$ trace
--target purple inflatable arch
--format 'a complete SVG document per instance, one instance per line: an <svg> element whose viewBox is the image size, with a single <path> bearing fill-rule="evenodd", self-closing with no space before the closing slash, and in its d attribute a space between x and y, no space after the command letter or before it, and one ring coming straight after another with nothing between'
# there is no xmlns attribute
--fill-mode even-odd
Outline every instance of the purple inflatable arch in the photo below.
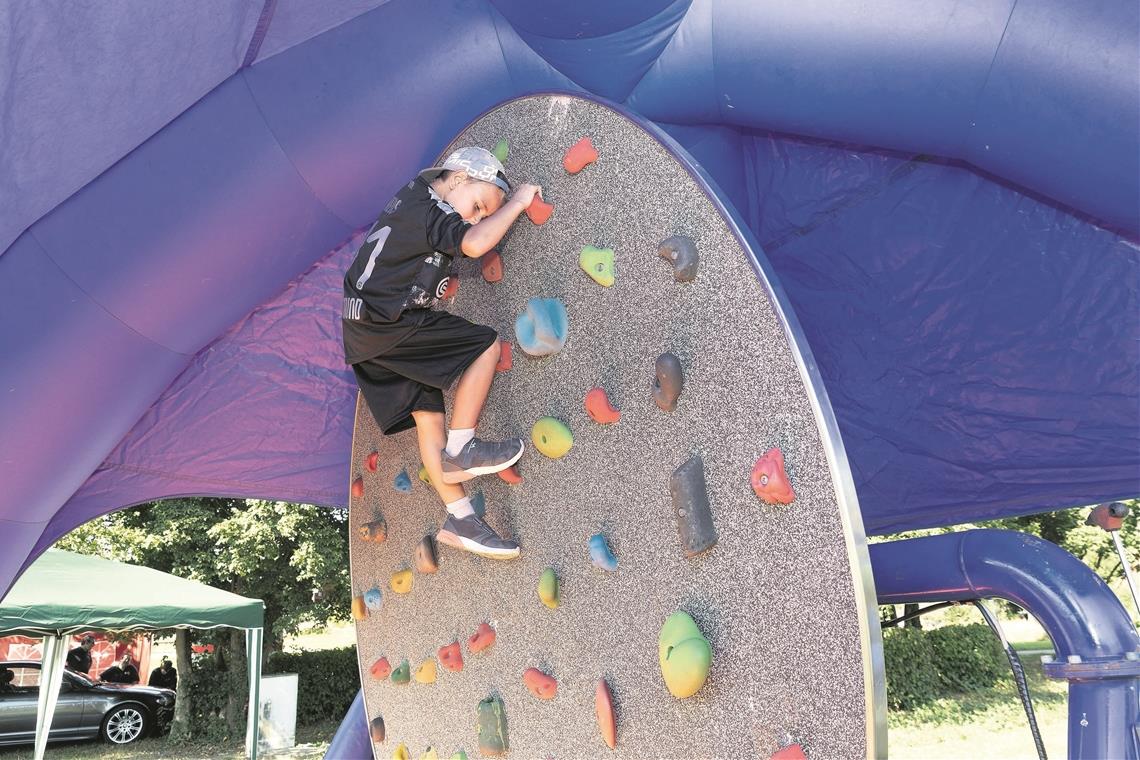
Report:
<svg viewBox="0 0 1140 760"><path fill-rule="evenodd" d="M45 546L88 519L134 503L174 495L215 494L345 505L354 385L340 358L339 281L359 233L395 189L477 114L503 99L550 88L586 91L617 102L666 129L714 180L762 246L800 318L838 417L869 534L1027 513L1140 493L1140 389L1138 345L1138 7L1128 0L885 3L872 15L839 0L793 5L707 0L554 3L517 0L350 0L333 4L280 0L68 5L12 0L0 13L5 54L0 104L0 348L0 593Z"/></svg>

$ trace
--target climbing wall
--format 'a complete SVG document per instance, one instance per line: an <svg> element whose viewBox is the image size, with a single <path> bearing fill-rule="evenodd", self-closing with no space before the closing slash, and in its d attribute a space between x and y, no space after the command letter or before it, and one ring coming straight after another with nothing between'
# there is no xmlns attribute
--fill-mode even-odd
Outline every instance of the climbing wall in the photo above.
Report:
<svg viewBox="0 0 1140 760"><path fill-rule="evenodd" d="M403 743L418 758L432 746L439 757L480 756L476 708L488 696L501 700L510 758L762 757L795 743L812 759L867 755L867 708L857 598L860 593L819 429L787 339L746 254L700 186L650 134L603 105L570 97L538 96L509 102L480 118L448 146L508 144L507 176L541 184L554 213L540 226L522 216L500 246L503 277L485 282L479 260L463 260L450 311L498 330L512 345L512 367L497 375L477 434L484 438L523 437L527 445L514 486L492 474L465 484L493 528L521 542L521 559L500 563L439 546L437 573L416 572L412 554L445 518L438 496L420 477L415 431L382 437L362 400L358 402L352 462L351 557L361 672L368 717L384 719L384 740L373 743L376 758L391 757ZM664 622L677 610L689 614L712 651L708 678L692 696L676 698L664 682L657 643ZM670 489L671 476L695 454L701 458L716 543L687 558ZM553 355L532 359L518 345L515 323L533 298L560 299L569 318L566 344ZM790 504L765 503L754 492L751 475L758 458L778 447L794 498ZM672 412L654 402L655 363L666 352L679 358L684 386ZM539 454L531 439L532 425L545 416L566 423L574 442L560 459ZM700 256L694 280L678 282L671 262L658 255L659 242L674 236L690 237ZM435 683L398 683L370 672L381 656L395 669L406 659L412 676L429 659L438 665ZM613 285L603 287L579 266L583 246L613 250ZM604 677L616 708L616 747L605 744L595 714L596 687ZM602 387L621 419L603 425L588 416L583 400L594 387ZM590 136L599 158L574 175L563 167L564 153L584 136ZM557 681L554 699L539 699L523 681L532 667ZM593 565L588 545L600 533L618 565L610 572ZM559 604L551 609L539 598L539 580L550 567L558 579ZM472 654L467 641L483 622L496 630L495 644ZM438 662L438 649L458 641L464 668L455 673ZM769 464L755 484L780 497L779 468ZM394 572L412 568L409 593L395 593L389 585ZM701 498L699 482L689 481L690 501L679 505L688 513ZM688 525L708 543L708 526ZM386 523L386 540L377 541L380 518Z"/></svg>

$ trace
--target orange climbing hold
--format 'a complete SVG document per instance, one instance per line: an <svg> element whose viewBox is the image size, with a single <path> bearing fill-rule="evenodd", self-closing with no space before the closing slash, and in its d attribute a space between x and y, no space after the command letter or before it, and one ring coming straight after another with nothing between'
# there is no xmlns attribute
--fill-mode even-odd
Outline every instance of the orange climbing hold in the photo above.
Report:
<svg viewBox="0 0 1140 760"><path fill-rule="evenodd" d="M512 465L512 466L498 472L498 474L501 479L509 484L514 485L520 484L523 480L517 465Z"/></svg>
<svg viewBox="0 0 1140 760"><path fill-rule="evenodd" d="M371 676L378 680L386 680L391 673L392 668L386 657L381 657L373 663L369 670Z"/></svg>
<svg viewBox="0 0 1140 760"><path fill-rule="evenodd" d="M366 469L371 472L376 472L378 467L378 451L373 451L366 457L365 464Z"/></svg>
<svg viewBox="0 0 1140 760"><path fill-rule="evenodd" d="M496 372L505 372L510 370L513 364L512 355L512 344L506 340L500 340L500 356L496 368Z"/></svg>
<svg viewBox="0 0 1140 760"><path fill-rule="evenodd" d="M440 662L445 669L454 672L460 672L463 668L463 660L460 646L458 642L454 642L446 646L442 647L438 650L438 655Z"/></svg>
<svg viewBox="0 0 1140 760"><path fill-rule="evenodd" d="M479 653L489 648L495 643L496 637L496 633L494 629L486 623L481 623L476 632L468 640L468 648L471 653Z"/></svg>
<svg viewBox="0 0 1140 760"><path fill-rule="evenodd" d="M599 680L595 693L595 704L597 721L602 738L610 749L614 749L616 745L616 721L611 694L607 683L604 678Z"/></svg>
<svg viewBox="0 0 1140 760"><path fill-rule="evenodd" d="M584 137L566 152L563 161L564 168L571 174L577 173L598 159L598 153L588 136Z"/></svg>
<svg viewBox="0 0 1140 760"><path fill-rule="evenodd" d="M454 298L457 293L459 285L459 279L457 274L452 273L445 281L447 283L443 294L439 297L443 300L449 300Z"/></svg>
<svg viewBox="0 0 1140 760"><path fill-rule="evenodd" d="M527 687L536 697L546 700L553 699L557 693L557 681L552 677L533 667L527 670L523 676L524 683Z"/></svg>
<svg viewBox="0 0 1140 760"><path fill-rule="evenodd" d="M601 424L611 424L620 421L620 411L612 406L604 389L600 387L595 387L588 392L585 398L585 408L590 417L595 421Z"/></svg>
<svg viewBox="0 0 1140 760"><path fill-rule="evenodd" d="M357 621L362 621L367 617L368 612L362 595L352 597L351 611L353 619Z"/></svg>
<svg viewBox="0 0 1140 760"><path fill-rule="evenodd" d="M526 210L528 218L536 225L541 225L547 222L554 210L554 205L545 202L541 197L536 195Z"/></svg>
<svg viewBox="0 0 1140 760"><path fill-rule="evenodd" d="M770 756L770 760L808 760L800 744L792 744L778 750Z"/></svg>
<svg viewBox="0 0 1140 760"><path fill-rule="evenodd" d="M481 265L482 275L486 282L491 283L499 282L503 276L503 267L501 257L497 250L493 250L481 257Z"/></svg>
<svg viewBox="0 0 1140 760"><path fill-rule="evenodd" d="M785 469L782 451L777 447L765 452L756 462L751 474L751 484L756 496L766 503L784 505L791 504L795 498L795 494L788 477Z"/></svg>
<svg viewBox="0 0 1140 760"><path fill-rule="evenodd" d="M352 482L350 490L352 498L362 498L364 494L364 486L362 478L358 477Z"/></svg>

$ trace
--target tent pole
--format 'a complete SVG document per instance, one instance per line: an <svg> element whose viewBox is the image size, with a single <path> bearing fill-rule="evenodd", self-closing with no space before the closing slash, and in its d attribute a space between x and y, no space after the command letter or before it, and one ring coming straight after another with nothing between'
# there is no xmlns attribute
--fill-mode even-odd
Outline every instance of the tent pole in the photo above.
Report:
<svg viewBox="0 0 1140 760"><path fill-rule="evenodd" d="M34 756L35 760L43 760L47 742L61 685L63 664L67 651L65 641L69 638L55 634L44 636L38 699Z"/></svg>
<svg viewBox="0 0 1140 760"><path fill-rule="evenodd" d="M257 760L259 739L259 696L260 690L263 629L245 629L246 639L247 659L249 671L249 690L246 747L246 756L251 760Z"/></svg>

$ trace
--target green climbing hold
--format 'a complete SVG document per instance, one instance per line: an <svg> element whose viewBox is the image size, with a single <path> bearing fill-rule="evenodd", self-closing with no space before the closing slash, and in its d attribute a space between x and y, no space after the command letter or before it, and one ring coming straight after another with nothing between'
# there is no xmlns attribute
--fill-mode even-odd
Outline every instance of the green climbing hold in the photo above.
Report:
<svg viewBox="0 0 1140 760"><path fill-rule="evenodd" d="M547 568L541 575L538 588L538 594L544 605L551 609L558 608L560 600L558 579L553 568Z"/></svg>
<svg viewBox="0 0 1140 760"><path fill-rule="evenodd" d="M561 458L569 451L573 443L573 436L568 426L558 419L551 417L541 417L534 425L532 429L532 441L539 452L548 457L554 459Z"/></svg>
<svg viewBox="0 0 1140 760"><path fill-rule="evenodd" d="M712 655L710 644L691 617L685 611L676 611L664 622L659 635L659 661L665 684L672 695L679 699L688 697L695 693L704 685L710 668Z"/></svg>
<svg viewBox="0 0 1140 760"><path fill-rule="evenodd" d="M593 280L604 287L611 287L614 283L614 250L609 248L597 248L593 246L584 246L580 252L579 265Z"/></svg>
<svg viewBox="0 0 1140 760"><path fill-rule="evenodd" d="M469 760L464 750L461 748L454 753L448 760Z"/></svg>
<svg viewBox="0 0 1140 760"><path fill-rule="evenodd" d="M391 679L393 683L400 684L407 684L410 680L411 676L409 662L405 659L391 674Z"/></svg>
<svg viewBox="0 0 1140 760"><path fill-rule="evenodd" d="M479 744L479 750L482 755L497 756L505 754L509 748L505 715L502 702L498 697L490 696L480 702L478 706L477 717Z"/></svg>
<svg viewBox="0 0 1140 760"><path fill-rule="evenodd" d="M507 139L500 139L493 150L493 154L500 163L505 163L508 157L509 151L509 145Z"/></svg>
<svg viewBox="0 0 1140 760"><path fill-rule="evenodd" d="M426 466L421 464L421 465L418 471L418 476L421 481L430 486L431 484L430 476L426 467Z"/></svg>

